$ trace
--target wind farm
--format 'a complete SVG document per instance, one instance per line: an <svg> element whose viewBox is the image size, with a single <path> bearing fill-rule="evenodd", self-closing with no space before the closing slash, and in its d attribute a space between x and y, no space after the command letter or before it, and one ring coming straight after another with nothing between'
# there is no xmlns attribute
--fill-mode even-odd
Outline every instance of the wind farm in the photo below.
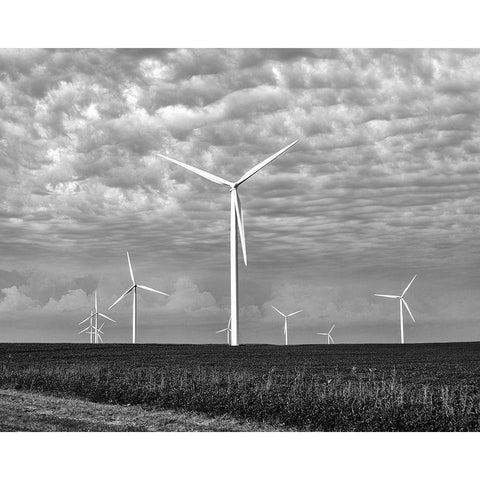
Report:
<svg viewBox="0 0 480 480"><path fill-rule="evenodd" d="M0 50L0 224L0 364L0 391L63 398L65 408L39 414L29 428L42 428L42 419L66 429L117 429L112 418L125 407L141 412L146 423L125 423L122 428L131 429L214 429L320 431L480 431L479 352L479 239L480 167L475 126L480 125L479 51L436 49L365 50L349 49L145 49ZM88 418L67 418L69 401L101 404L111 413L93 427ZM190 423L159 421L158 412L189 416ZM11 429L12 413L0 413L0 429Z"/></svg>

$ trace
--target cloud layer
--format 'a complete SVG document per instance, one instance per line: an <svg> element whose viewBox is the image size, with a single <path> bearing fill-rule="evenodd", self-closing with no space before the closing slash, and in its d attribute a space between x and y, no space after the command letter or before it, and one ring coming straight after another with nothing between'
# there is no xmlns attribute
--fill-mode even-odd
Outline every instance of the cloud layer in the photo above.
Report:
<svg viewBox="0 0 480 480"><path fill-rule="evenodd" d="M40 339L38 323L47 317L61 326L57 338L69 341L74 316L89 313L93 289L98 288L107 304L129 286L125 250L132 252L135 266L152 286L172 293L168 300L143 297L146 325L152 325L153 339L179 341L183 327L185 341L215 341L210 332L228 320L228 258L229 192L154 155L155 150L232 180L297 137L300 143L240 188L245 215L249 267L240 271L245 341L276 341L272 301L284 309L306 309L298 341L310 341L310 331L323 323L316 315L320 312L344 328L345 341L395 341L397 308L371 296L379 289L401 289L416 272L419 276L410 294L412 310L419 312L418 324L409 334L420 342L428 339L430 325L433 340L472 338L477 307L476 286L480 280L478 235L479 169L480 54L478 50L261 50L107 50L85 50L0 50L0 218L2 223L0 275L0 303L6 338L19 339L19 317L31 327L28 340ZM154 325L162 323L163 337L156 337ZM128 306L121 320L128 328Z"/></svg>

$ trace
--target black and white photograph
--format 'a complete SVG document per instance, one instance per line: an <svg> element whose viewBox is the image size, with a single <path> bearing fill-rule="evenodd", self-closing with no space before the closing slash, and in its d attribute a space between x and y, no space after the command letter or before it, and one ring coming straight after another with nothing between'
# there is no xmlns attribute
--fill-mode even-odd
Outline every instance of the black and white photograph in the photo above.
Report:
<svg viewBox="0 0 480 480"><path fill-rule="evenodd" d="M419 47L303 47L223 46L219 38L218 46L138 47L36 45L0 48L0 437L8 432L43 432L47 442L53 432L121 432L119 442L133 442L132 432L217 433L221 445L226 433L274 434L279 443L303 432L370 432L395 433L480 432L480 48Z"/></svg>

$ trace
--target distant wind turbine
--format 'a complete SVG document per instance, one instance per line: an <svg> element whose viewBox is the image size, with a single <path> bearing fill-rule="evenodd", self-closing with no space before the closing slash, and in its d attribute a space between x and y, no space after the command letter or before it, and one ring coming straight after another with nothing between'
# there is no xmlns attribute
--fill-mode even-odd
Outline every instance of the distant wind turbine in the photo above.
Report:
<svg viewBox="0 0 480 480"><path fill-rule="evenodd" d="M132 343L135 344L136 342L136 334L137 312L137 288L157 293L165 296L169 296L169 294L159 291L149 287L137 284L135 280L131 263L129 254L127 251L127 257L131 279L132 281L132 286L115 301L108 309L110 309L126 296L129 292L133 291L133 302L132 325Z"/></svg>
<svg viewBox="0 0 480 480"><path fill-rule="evenodd" d="M227 344L228 345L230 345L230 341L231 325L231 317L230 317L226 328L220 330L215 333L219 334L218 333L226 332Z"/></svg>
<svg viewBox="0 0 480 480"><path fill-rule="evenodd" d="M90 343L92 343L92 334L95 334L94 340L95 339L94 343L97 344L98 342L98 335L97 331L98 321L98 317L100 316L112 322L116 323L116 321L109 317L98 311L98 306L97 293L95 290L94 297L94 301L95 311L92 312L91 315L79 323L79 326L90 319L90 326L95 328L87 327L85 330L91 329L88 333L90 333ZM92 324L92 320L94 320L94 324Z"/></svg>
<svg viewBox="0 0 480 480"><path fill-rule="evenodd" d="M77 333L80 333L78 334L86 333L90 334L90 343L92 343L92 334L96 335L95 336L95 343L98 343L98 339L103 345L103 340L101 336L103 333L102 329L105 323L101 323L103 324L98 328L96 328L91 322L90 325L81 331Z"/></svg>
<svg viewBox="0 0 480 480"><path fill-rule="evenodd" d="M327 344L330 344L330 341L333 345L334 343L334 341L332 335L331 337L331 333L335 327L335 324L334 324L327 333L316 333L319 335L327 336Z"/></svg>
<svg viewBox="0 0 480 480"><path fill-rule="evenodd" d="M239 231L244 262L247 266L246 244L245 239L243 213L237 188L252 176L297 143L298 139L291 143L246 172L238 181L232 182L202 170L166 156L157 152L154 153L165 159L201 176L215 183L229 187L231 200L230 217L230 264L231 312L231 339L230 346L239 346L238 323L239 308L238 301L238 254L237 231Z"/></svg>
<svg viewBox="0 0 480 480"><path fill-rule="evenodd" d="M415 320L411 312L407 303L404 298L404 296L415 279L417 275L415 275L405 289L401 295L393 295L377 294L373 294L376 296L397 299L399 299L400 313L401 340L401 344L404 344L404 335L403 314L403 305L405 306L414 323Z"/></svg>
<svg viewBox="0 0 480 480"><path fill-rule="evenodd" d="M272 308L284 317L284 329L285 341L285 345L288 345L288 323L287 319L292 316L297 314L303 311L304 310L299 310L287 315L282 312L272 305Z"/></svg>

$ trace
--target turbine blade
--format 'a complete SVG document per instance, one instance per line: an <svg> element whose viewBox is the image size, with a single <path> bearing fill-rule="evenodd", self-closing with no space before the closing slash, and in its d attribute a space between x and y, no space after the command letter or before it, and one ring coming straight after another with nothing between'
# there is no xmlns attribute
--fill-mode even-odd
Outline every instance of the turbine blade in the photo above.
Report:
<svg viewBox="0 0 480 480"><path fill-rule="evenodd" d="M156 290L152 288L141 285L136 285L140 288L149 291L161 294L165 296L169 296L169 294Z"/></svg>
<svg viewBox="0 0 480 480"><path fill-rule="evenodd" d="M333 345L335 343L331 335L329 335L329 337Z"/></svg>
<svg viewBox="0 0 480 480"><path fill-rule="evenodd" d="M135 281L132 267L128 251L127 252L127 257L129 266L130 274L133 285L135 285Z"/></svg>
<svg viewBox="0 0 480 480"><path fill-rule="evenodd" d="M316 333L319 335L328 335L328 333Z"/></svg>
<svg viewBox="0 0 480 480"><path fill-rule="evenodd" d="M238 186L244 182L249 178L262 169L298 142L296 139L295 141L288 145L269 157L268 158L249 170L237 181L235 185Z"/></svg>
<svg viewBox="0 0 480 480"><path fill-rule="evenodd" d="M272 308L277 311L280 315L285 316L284 314L275 307L272 305Z"/></svg>
<svg viewBox="0 0 480 480"><path fill-rule="evenodd" d="M97 294L96 290L94 294L95 302L95 312L98 312L98 303L97 298Z"/></svg>
<svg viewBox="0 0 480 480"><path fill-rule="evenodd" d="M236 215L239 227L240 238L242 251L245 265L247 265L247 257L246 248L245 235L243 217L243 212L241 208L240 199L237 191L235 188L235 205Z"/></svg>
<svg viewBox="0 0 480 480"><path fill-rule="evenodd" d="M82 321L77 324L80 325L87 321L95 315L96 314L91 314L91 315Z"/></svg>
<svg viewBox="0 0 480 480"><path fill-rule="evenodd" d="M104 343L102 338L100 334L97 334L97 335L99 339L102 344Z"/></svg>
<svg viewBox="0 0 480 480"><path fill-rule="evenodd" d="M89 326L86 327L86 328L79 332L78 333L80 334L86 331L91 327Z"/></svg>
<svg viewBox="0 0 480 480"><path fill-rule="evenodd" d="M406 301L403 298L401 299L411 317L413 321L414 323L415 321L415 320L412 314Z"/></svg>
<svg viewBox="0 0 480 480"><path fill-rule="evenodd" d="M303 311L303 309L301 310L299 310L288 315L287 316L289 317L297 314Z"/></svg>
<svg viewBox="0 0 480 480"><path fill-rule="evenodd" d="M376 294L374 294L374 296L390 298L400 298L400 296L392 295Z"/></svg>
<svg viewBox="0 0 480 480"><path fill-rule="evenodd" d="M108 309L110 309L126 296L134 287L135 286L132 286L113 303Z"/></svg>
<svg viewBox="0 0 480 480"><path fill-rule="evenodd" d="M179 161L166 156L157 152L152 152L165 159L178 165L199 175L215 183L232 187L233 183L226 180L220 177L204 171L196 167L191 166Z"/></svg>
<svg viewBox="0 0 480 480"><path fill-rule="evenodd" d="M231 327L231 318L230 316L227 327L229 330Z"/></svg>
<svg viewBox="0 0 480 480"><path fill-rule="evenodd" d="M415 275L405 289L402 294L402 298L403 297L415 279L417 275Z"/></svg>
<svg viewBox="0 0 480 480"><path fill-rule="evenodd" d="M224 328L224 329L218 331L215 333L219 333L224 332L228 330L228 328Z"/></svg>
<svg viewBox="0 0 480 480"><path fill-rule="evenodd" d="M100 316L115 323L117 323L116 321L109 317L101 313L99 313Z"/></svg>
<svg viewBox="0 0 480 480"><path fill-rule="evenodd" d="M329 334L332 332L335 327L335 324L334 324L329 331Z"/></svg>

